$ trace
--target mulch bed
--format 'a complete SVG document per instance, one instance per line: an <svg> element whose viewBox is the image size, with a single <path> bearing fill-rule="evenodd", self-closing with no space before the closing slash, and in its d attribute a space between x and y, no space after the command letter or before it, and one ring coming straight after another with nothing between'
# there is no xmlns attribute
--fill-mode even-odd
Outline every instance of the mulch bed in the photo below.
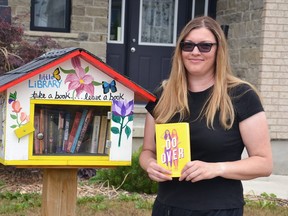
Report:
<svg viewBox="0 0 288 216"><path fill-rule="evenodd" d="M42 193L42 182L43 174L42 169L23 169L12 167L7 167L0 164L0 193L6 191L12 192L29 193ZM113 198L117 198L119 194L130 193L114 187L101 184L89 184L87 179L85 178L78 177L77 197L92 196L100 195L101 194L107 196L112 199ZM288 200L276 198L268 197L268 201L275 202L278 206L288 207ZM245 198L250 199L248 200L262 201L265 199L261 196L249 195L245 195ZM155 199L155 195L145 195L144 193L143 198L148 199Z"/></svg>

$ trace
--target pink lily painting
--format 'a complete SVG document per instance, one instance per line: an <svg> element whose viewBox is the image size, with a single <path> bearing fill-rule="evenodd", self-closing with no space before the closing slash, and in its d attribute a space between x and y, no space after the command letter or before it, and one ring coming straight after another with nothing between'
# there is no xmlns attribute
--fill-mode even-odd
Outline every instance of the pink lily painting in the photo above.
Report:
<svg viewBox="0 0 288 216"><path fill-rule="evenodd" d="M73 91L73 95L72 97L74 98L76 92L76 97L79 97L83 92L87 93L91 96L95 95L94 94L94 86L98 86L102 84L103 83L96 82L92 76L88 74L89 70L89 66L88 66L84 68L81 66L81 62L79 57L76 56L71 59L71 64L72 62L73 69L67 70L60 67L60 69L63 73L68 74L64 82L65 84L68 83L68 91Z"/></svg>

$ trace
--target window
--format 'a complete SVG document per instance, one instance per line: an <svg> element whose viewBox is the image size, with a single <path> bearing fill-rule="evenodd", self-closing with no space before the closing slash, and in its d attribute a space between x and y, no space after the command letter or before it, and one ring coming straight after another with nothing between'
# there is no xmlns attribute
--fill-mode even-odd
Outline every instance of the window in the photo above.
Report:
<svg viewBox="0 0 288 216"><path fill-rule="evenodd" d="M141 0L139 25L139 44L143 45L170 46L174 46L176 43L176 25L177 21L178 1L174 0Z"/></svg>
<svg viewBox="0 0 288 216"><path fill-rule="evenodd" d="M69 32L70 30L70 22L71 0L31 0L31 18L30 29L33 30L42 31L65 32Z"/></svg>
<svg viewBox="0 0 288 216"><path fill-rule="evenodd" d="M207 17L208 13L208 7L209 1L207 0L193 0L192 3L192 18L194 18L198 16L206 15Z"/></svg>
<svg viewBox="0 0 288 216"><path fill-rule="evenodd" d="M108 41L111 43L123 43L124 18L125 10L125 0L110 0L109 3L109 25L108 34L109 36Z"/></svg>

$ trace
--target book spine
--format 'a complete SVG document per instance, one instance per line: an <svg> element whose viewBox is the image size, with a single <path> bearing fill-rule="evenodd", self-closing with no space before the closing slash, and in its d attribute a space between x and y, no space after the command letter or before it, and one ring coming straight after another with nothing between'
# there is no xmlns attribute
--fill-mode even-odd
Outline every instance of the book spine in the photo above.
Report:
<svg viewBox="0 0 288 216"><path fill-rule="evenodd" d="M111 140L110 142L111 136L111 123L110 118L107 123L107 129L106 133L105 146L104 152L105 154L109 154L109 151L111 147Z"/></svg>
<svg viewBox="0 0 288 216"><path fill-rule="evenodd" d="M48 152L48 129L49 131L48 126L48 110L46 109L44 109L44 154L47 154Z"/></svg>
<svg viewBox="0 0 288 216"><path fill-rule="evenodd" d="M103 154L104 154L105 150L106 136L107 127L108 121L107 116L103 116L105 115L101 116L101 121L99 137L98 152L96 153Z"/></svg>
<svg viewBox="0 0 288 216"><path fill-rule="evenodd" d="M64 133L64 114L61 110L58 115L58 141L57 146L56 153L60 153L62 152L62 148Z"/></svg>
<svg viewBox="0 0 288 216"><path fill-rule="evenodd" d="M91 119L92 119L93 111L94 110L90 109L86 117L81 131L80 134L76 147L76 152L78 152L80 148L86 132L90 123Z"/></svg>
<svg viewBox="0 0 288 216"><path fill-rule="evenodd" d="M74 153L76 149L77 143L82 129L84 124L85 119L87 115L88 111L86 108L82 113L78 127L76 131L72 146L71 145L70 153Z"/></svg>
<svg viewBox="0 0 288 216"><path fill-rule="evenodd" d="M95 115L93 119L93 127L91 143L87 151L87 152L92 153L97 153L98 149L98 143L99 135L101 120L101 116L97 115Z"/></svg>
<svg viewBox="0 0 288 216"><path fill-rule="evenodd" d="M44 148L44 135L45 131L44 133L45 127L45 116L44 118L45 114L44 109L40 109L39 127L39 135L41 134L42 137L41 138L39 141L39 154L43 154Z"/></svg>
<svg viewBox="0 0 288 216"><path fill-rule="evenodd" d="M73 123L70 134L69 135L67 148L66 152L68 152L69 153L71 149L74 139L76 132L77 129L80 121L81 116L81 112L76 112Z"/></svg>
<svg viewBox="0 0 288 216"><path fill-rule="evenodd" d="M48 149L47 147L48 152L46 153L53 153L54 136L54 114L50 113L49 112L48 119L49 123L47 124L49 124L49 128L48 135L49 136L48 141Z"/></svg>
<svg viewBox="0 0 288 216"><path fill-rule="evenodd" d="M67 150L69 136L70 120L71 117L69 116L71 116L69 112L65 114L65 120L64 135L62 149L63 152L66 152Z"/></svg>
<svg viewBox="0 0 288 216"><path fill-rule="evenodd" d="M40 116L38 112L36 115L35 113L34 120L34 125L35 129L34 134L34 154L40 154L40 141L38 137L38 133L40 132Z"/></svg>

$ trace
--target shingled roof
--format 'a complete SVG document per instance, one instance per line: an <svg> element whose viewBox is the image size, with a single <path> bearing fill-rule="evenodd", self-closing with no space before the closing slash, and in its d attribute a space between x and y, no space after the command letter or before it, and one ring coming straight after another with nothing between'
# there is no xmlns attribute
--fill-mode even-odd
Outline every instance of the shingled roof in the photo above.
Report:
<svg viewBox="0 0 288 216"><path fill-rule="evenodd" d="M75 56L80 55L84 59L96 67L103 72L110 76L117 81L121 83L128 88L135 92L136 96L136 100L141 101L145 101L150 100L155 101L154 95L147 91L124 75L120 74L110 67L105 63L98 57L87 51L81 48L71 47L73 48L67 48L56 50L51 51L44 54L40 56L28 63L18 68L0 75L0 92L4 91L4 90L32 77L52 67L56 66L61 63Z"/></svg>

